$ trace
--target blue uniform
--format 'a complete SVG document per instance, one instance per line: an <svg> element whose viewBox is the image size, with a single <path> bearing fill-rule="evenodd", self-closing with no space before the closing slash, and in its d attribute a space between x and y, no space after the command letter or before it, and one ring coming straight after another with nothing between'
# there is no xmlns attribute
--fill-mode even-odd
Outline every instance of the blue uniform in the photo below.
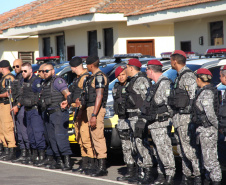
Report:
<svg viewBox="0 0 226 185"><path fill-rule="evenodd" d="M27 127L28 138L30 142L30 145L32 149L44 150L46 147L45 139L44 134L44 127L42 118L38 110L37 105L33 105L32 107L25 107L25 116ZM31 86L34 93L40 93L41 91L41 78L38 78L34 80ZM28 80L24 78L24 82L29 82L33 78L36 76L33 74L32 78Z"/></svg>

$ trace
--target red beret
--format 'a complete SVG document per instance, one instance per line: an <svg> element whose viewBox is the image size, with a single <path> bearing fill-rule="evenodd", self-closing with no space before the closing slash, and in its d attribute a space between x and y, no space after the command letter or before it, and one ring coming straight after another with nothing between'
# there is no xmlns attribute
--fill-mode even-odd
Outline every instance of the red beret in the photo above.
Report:
<svg viewBox="0 0 226 185"><path fill-rule="evenodd" d="M138 59L132 58L134 59L130 59L128 63L128 65L129 65L135 66L141 68L142 64L141 63Z"/></svg>
<svg viewBox="0 0 226 185"><path fill-rule="evenodd" d="M201 68L197 70L196 74L204 74L213 76L211 72L207 69L203 68Z"/></svg>
<svg viewBox="0 0 226 185"><path fill-rule="evenodd" d="M222 66L221 66L220 70L226 70L226 65Z"/></svg>
<svg viewBox="0 0 226 185"><path fill-rule="evenodd" d="M156 65L163 66L161 62L158 60L151 60L149 61L148 61L147 65Z"/></svg>
<svg viewBox="0 0 226 185"><path fill-rule="evenodd" d="M115 77L117 78L122 71L127 67L124 66L120 66L116 68L115 73Z"/></svg>
<svg viewBox="0 0 226 185"><path fill-rule="evenodd" d="M171 56L175 54L179 54L185 57L186 59L187 57L184 51L180 50L174 50L176 51L172 52Z"/></svg>

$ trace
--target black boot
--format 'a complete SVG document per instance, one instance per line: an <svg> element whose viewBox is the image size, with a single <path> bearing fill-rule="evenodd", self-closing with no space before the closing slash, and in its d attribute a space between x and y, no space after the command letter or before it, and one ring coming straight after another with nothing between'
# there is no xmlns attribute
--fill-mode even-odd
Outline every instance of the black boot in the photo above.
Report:
<svg viewBox="0 0 226 185"><path fill-rule="evenodd" d="M47 167L47 168L52 164L53 160L53 156L47 156L45 159L45 160L39 162L36 166L39 167Z"/></svg>
<svg viewBox="0 0 226 185"><path fill-rule="evenodd" d="M37 166L38 166L39 163L43 163L45 159L45 151L44 150L40 150L38 151L39 155L39 160L32 165Z"/></svg>
<svg viewBox="0 0 226 185"><path fill-rule="evenodd" d="M95 171L98 167L95 162L96 159L94 158L88 158L88 165L86 170L85 171L85 175L90 175L94 172L92 171Z"/></svg>
<svg viewBox="0 0 226 185"><path fill-rule="evenodd" d="M142 178L140 182L139 180L139 184L153 184L154 182L154 178L152 174L152 168L150 167L148 168L144 168L144 174L145 174L143 178Z"/></svg>
<svg viewBox="0 0 226 185"><path fill-rule="evenodd" d="M133 177L129 178L128 179L128 183L131 184L139 184L143 178L143 169L137 165L136 166L135 171L135 175Z"/></svg>
<svg viewBox="0 0 226 185"><path fill-rule="evenodd" d="M37 149L33 149L32 160L32 164L35 165L39 162L39 158L38 151Z"/></svg>
<svg viewBox="0 0 226 185"><path fill-rule="evenodd" d="M128 179L134 177L135 173L135 169L134 164L127 164L127 172L124 176L120 177L117 177L117 181L128 181Z"/></svg>
<svg viewBox="0 0 226 185"><path fill-rule="evenodd" d="M9 155L9 148L5 147L4 148L2 155L0 156L0 160L2 160L7 156Z"/></svg>
<svg viewBox="0 0 226 185"><path fill-rule="evenodd" d="M166 175L166 179L164 184L167 185L174 185L174 178L175 177Z"/></svg>
<svg viewBox="0 0 226 185"><path fill-rule="evenodd" d="M98 159L98 165L99 163L98 168L95 173L94 171L91 175L93 177L105 176L109 173L108 172L106 168L106 159L104 158L100 159Z"/></svg>
<svg viewBox="0 0 226 185"><path fill-rule="evenodd" d="M4 149L3 144L3 143L0 143L0 157L3 153L3 147Z"/></svg>
<svg viewBox="0 0 226 185"><path fill-rule="evenodd" d="M27 149L27 155L24 161L23 159L21 162L23 164L28 164L32 163L32 157L31 150L29 149Z"/></svg>
<svg viewBox="0 0 226 185"><path fill-rule="evenodd" d="M89 159L88 157L82 157L82 160L80 165L79 168L75 169L72 169L72 172L82 173L81 174L85 173L86 169L87 171Z"/></svg>
<svg viewBox="0 0 226 185"><path fill-rule="evenodd" d="M62 171L68 171L72 169L71 159L69 155L65 155L64 158L64 168L63 166Z"/></svg>
<svg viewBox="0 0 226 185"><path fill-rule="evenodd" d="M27 154L26 149L21 149L21 153L19 157L17 159L10 161L13 163L20 163L20 162L25 160L27 156Z"/></svg>
<svg viewBox="0 0 226 185"><path fill-rule="evenodd" d="M213 185L220 185L222 183L220 182L213 181L212 184Z"/></svg>
<svg viewBox="0 0 226 185"><path fill-rule="evenodd" d="M49 169L63 169L64 167L63 161L62 161L61 157L57 157L57 158L56 162L55 159L50 166Z"/></svg>
<svg viewBox="0 0 226 185"><path fill-rule="evenodd" d="M202 181L201 176L195 176L194 181L194 185L201 185L202 183Z"/></svg>
<svg viewBox="0 0 226 185"><path fill-rule="evenodd" d="M7 156L3 158L3 161L9 161L17 159L16 158L16 148L15 147L13 148L9 148L9 155L7 155Z"/></svg>
<svg viewBox="0 0 226 185"><path fill-rule="evenodd" d="M192 185L193 183L192 182L192 178L191 177L187 177L184 175L182 176L182 180L180 184L181 185Z"/></svg>
<svg viewBox="0 0 226 185"><path fill-rule="evenodd" d="M157 185L163 185L164 184L166 180L163 174L158 174L158 176L156 180L154 182L155 185L159 184Z"/></svg>

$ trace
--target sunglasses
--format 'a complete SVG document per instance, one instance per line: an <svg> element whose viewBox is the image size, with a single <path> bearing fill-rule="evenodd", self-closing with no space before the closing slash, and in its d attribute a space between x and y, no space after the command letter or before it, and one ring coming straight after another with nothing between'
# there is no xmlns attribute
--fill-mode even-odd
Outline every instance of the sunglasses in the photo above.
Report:
<svg viewBox="0 0 226 185"><path fill-rule="evenodd" d="M44 73L44 70L38 70L39 73Z"/></svg>
<svg viewBox="0 0 226 185"><path fill-rule="evenodd" d="M23 72L26 73L27 73L27 70L21 70L22 74Z"/></svg>
<svg viewBox="0 0 226 185"><path fill-rule="evenodd" d="M43 73L48 73L52 70L54 69L49 69L51 70L43 70Z"/></svg>
<svg viewBox="0 0 226 185"><path fill-rule="evenodd" d="M15 65L14 67L13 65L13 69L21 67L19 65Z"/></svg>

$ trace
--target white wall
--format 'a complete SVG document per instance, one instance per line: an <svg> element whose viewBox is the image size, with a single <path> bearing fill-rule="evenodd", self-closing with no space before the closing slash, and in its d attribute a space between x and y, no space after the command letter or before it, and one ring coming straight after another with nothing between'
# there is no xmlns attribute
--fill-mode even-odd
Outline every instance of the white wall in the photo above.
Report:
<svg viewBox="0 0 226 185"><path fill-rule="evenodd" d="M127 40L144 39L155 39L155 53L156 57L160 57L160 52L173 51L174 49L174 29L173 25L162 25L148 26L144 25L134 26L127 26L125 22L113 22L109 23L97 23L91 26L82 27L75 29L65 30L65 55L68 55L66 50L67 46L75 45L75 55L80 56L88 56L88 31L97 30L97 42L101 42L101 49L98 49L98 56L100 57L104 56L104 36L103 29L108 28L113 28L113 36L114 50L114 54L123 53L127 53ZM56 35L49 35L51 38L51 47L53 48L53 52L52 56L56 54L56 43L54 43L56 39ZM43 47L42 38L49 36L45 35L43 36L39 36L39 44L40 56L42 56Z"/></svg>
<svg viewBox="0 0 226 185"><path fill-rule="evenodd" d="M38 39L36 38L28 38L30 39L25 39L20 41L16 41L9 39L11 40L6 39L4 40L0 40L0 59L3 60L3 59L8 60L11 64L12 65L14 60L17 59L18 59L18 52L34 52L34 59L38 57L39 57L38 44Z"/></svg>
<svg viewBox="0 0 226 185"><path fill-rule="evenodd" d="M221 15L223 16L218 16L205 18L192 20L188 21L179 22L175 23L175 48L177 49L181 49L180 46L180 42L183 41L191 41L191 49L192 51L197 52L201 54L205 53L208 48L226 48L226 37L225 39L226 33L226 15ZM210 22L214 22L217 21L223 21L224 42L224 44L223 45L211 46L210 37L209 24ZM199 37L200 37L203 36L203 40L204 44L203 45L199 45Z"/></svg>

